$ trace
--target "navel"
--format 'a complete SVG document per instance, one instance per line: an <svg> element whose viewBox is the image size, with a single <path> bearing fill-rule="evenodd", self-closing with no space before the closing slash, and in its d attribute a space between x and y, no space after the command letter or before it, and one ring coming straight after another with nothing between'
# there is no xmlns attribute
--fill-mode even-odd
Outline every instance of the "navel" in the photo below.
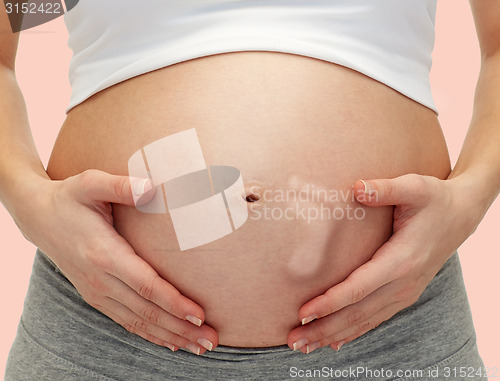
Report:
<svg viewBox="0 0 500 381"><path fill-rule="evenodd" d="M254 193L249 193L251 194L246 195L245 200L250 203L256 202L260 200L261 198L262 197L258 194Z"/></svg>

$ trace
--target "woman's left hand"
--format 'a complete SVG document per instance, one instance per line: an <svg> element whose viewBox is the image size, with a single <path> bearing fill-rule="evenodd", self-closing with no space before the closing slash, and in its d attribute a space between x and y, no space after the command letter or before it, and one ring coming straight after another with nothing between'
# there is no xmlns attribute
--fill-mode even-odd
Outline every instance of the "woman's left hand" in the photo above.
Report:
<svg viewBox="0 0 500 381"><path fill-rule="evenodd" d="M370 207L394 205L393 236L377 250L370 260L355 270L344 280L302 306L299 311L299 318L303 325L294 329L289 333L287 343L293 349L308 353L320 347L328 345L337 351L343 345L366 333L405 308L415 303L442 266L475 229L486 211L474 198L473 182L458 177L445 181L434 177L411 174L396 178L365 181L357 181L354 185L354 191L358 202Z"/></svg>

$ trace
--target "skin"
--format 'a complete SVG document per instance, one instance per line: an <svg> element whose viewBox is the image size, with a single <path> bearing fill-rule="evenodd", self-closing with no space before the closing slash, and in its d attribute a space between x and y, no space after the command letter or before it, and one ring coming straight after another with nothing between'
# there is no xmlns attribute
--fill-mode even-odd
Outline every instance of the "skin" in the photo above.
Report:
<svg viewBox="0 0 500 381"><path fill-rule="evenodd" d="M205 313L201 306L185 297L145 261L141 260L123 238L113 230L111 203L133 206L134 196L128 178L93 170L88 170L60 181L52 181L40 162L29 130L24 102L15 80L14 61L17 37L9 33L1 33L0 70L2 87L6 89L0 99L0 110L3 116L0 126L3 139L0 144L0 198L26 237L46 252L69 278L87 302L102 311L129 330L153 342L177 350L181 345L199 354L218 343L219 337L215 329L204 323ZM364 185L357 181L354 186L359 202L374 208L386 205L396 205L394 212L394 235L369 261L328 291L299 308L298 321L317 314L317 319L290 331L287 342L291 349L301 341L301 351L309 352L320 346L330 345L335 349L341 341L351 341L414 302L445 261L475 228L498 193L500 186L500 170L490 163L500 162L498 121L499 56L499 33L494 21L500 16L498 2L482 3L472 1L483 57L483 63L476 96L474 116L462 154L454 170L447 180L418 175L366 181L377 192L378 202L368 197L363 202ZM55 230L80 237L75 255L69 259L64 253L74 252L75 242L64 243L51 241L50 232ZM58 212L49 222L44 216L32 216L33 209ZM80 216L78 227L73 223L75 212ZM417 259L415 253L423 250L428 254ZM4 17L1 30L5 32L8 28ZM400 247L405 247L405 256L398 251ZM120 257L113 256L114 251L120 251ZM398 268L393 272L387 272L386 268ZM94 239L98 230L101 240ZM393 302L384 307L386 300ZM434 222L440 217L439 226Z"/></svg>
<svg viewBox="0 0 500 381"><path fill-rule="evenodd" d="M358 176L394 177L410 172L446 178L451 170L444 140L434 111L357 72L326 62L295 55L264 52L243 52L217 55L189 61L137 77L101 92L71 111L62 126L46 170L52 179L64 181L92 167L116 175L127 175L127 159L143 144L189 127L195 127L207 164L218 163L230 164L241 171L245 186L262 193L262 200L249 205L249 218L241 228L222 239L182 252L176 248L177 242L168 216L147 214L123 205L112 204L114 227L138 255L181 293L201 306L205 314L203 325L215 329L220 344L240 347L273 346L286 344L288 332L300 323L297 314L301 305L343 280L356 268L365 263L390 236L392 221L392 208L364 208L355 200L325 203L330 207L358 209L367 214L360 221L344 218L307 221L300 217L294 218L294 201L275 201L277 190L298 191L305 185L352 193L351 186ZM147 332L169 339L159 327L169 329L174 320L160 309L150 309L143 322L137 319ZM259 218L266 208L291 210L286 218ZM96 305L106 307L109 300L86 294L82 284L82 292ZM298 206L320 209L322 203L309 197ZM100 291L116 300L115 286ZM367 240L352 239L369 230ZM358 156L363 151L369 160Z"/></svg>
<svg viewBox="0 0 500 381"><path fill-rule="evenodd" d="M475 230L499 192L500 188L500 27L500 1L483 2L479 0L470 0L480 44L482 64L475 96L473 118L462 150L457 163L447 180L440 180L432 177L409 175L391 179L375 179L354 184L358 200L369 207L395 205L392 237L374 255L371 260L354 271L348 278L302 306L298 316L311 322L291 331L288 338L288 345L307 354L318 348L327 345L337 350L343 345L368 332L403 309L415 303L425 288L446 261ZM375 194L365 198L365 191Z"/></svg>

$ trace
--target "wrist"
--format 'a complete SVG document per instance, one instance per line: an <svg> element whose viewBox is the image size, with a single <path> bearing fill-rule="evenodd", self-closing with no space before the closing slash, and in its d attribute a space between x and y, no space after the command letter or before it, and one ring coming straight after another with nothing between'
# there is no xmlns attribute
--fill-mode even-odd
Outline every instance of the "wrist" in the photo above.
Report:
<svg viewBox="0 0 500 381"><path fill-rule="evenodd" d="M459 159L457 164L448 177L448 180L454 180L459 179L459 182L464 184L469 191L475 193L478 200L483 200L487 208L491 205L500 192L500 167L494 165L490 162L470 163L464 163Z"/></svg>
<svg viewBox="0 0 500 381"><path fill-rule="evenodd" d="M447 180L450 185L453 185L453 192L456 203L459 204L464 212L468 217L475 228L483 218L487 211L498 195L499 190L495 180L491 178L489 171L485 168L475 168L459 173L454 171L450 175Z"/></svg>
<svg viewBox="0 0 500 381"><path fill-rule="evenodd" d="M15 220L18 215L23 214L26 209L32 208L32 204L37 202L45 192L44 191L52 181L44 170L40 171L28 170L17 170L14 168L7 173L3 173L0 179L0 200L7 210Z"/></svg>

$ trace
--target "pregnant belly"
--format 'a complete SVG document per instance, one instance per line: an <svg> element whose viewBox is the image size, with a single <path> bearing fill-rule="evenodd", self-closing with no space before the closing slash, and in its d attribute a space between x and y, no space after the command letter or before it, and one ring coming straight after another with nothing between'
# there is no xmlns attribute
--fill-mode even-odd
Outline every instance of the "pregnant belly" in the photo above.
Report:
<svg viewBox="0 0 500 381"><path fill-rule="evenodd" d="M184 62L130 79L96 94L69 113L56 142L48 167L50 178L63 179L89 168L96 168L115 174L128 174L128 158L143 146L170 134L195 128L207 165L227 165L240 169L246 192L260 196L259 200L248 204L248 219L240 228L225 237L188 250L180 250L170 215L143 213L132 207L113 205L116 229L147 262L184 294L200 304L205 310L207 323L218 331L221 344L235 346L271 346L285 344L288 331L299 324L298 311L301 305L344 279L356 268L367 261L392 233L392 207L366 208L353 199L351 184L358 179L389 178L406 173L419 173L445 178L450 170L446 147L435 113L378 82L350 69L322 61L290 54L263 52L240 52L212 56Z"/></svg>

